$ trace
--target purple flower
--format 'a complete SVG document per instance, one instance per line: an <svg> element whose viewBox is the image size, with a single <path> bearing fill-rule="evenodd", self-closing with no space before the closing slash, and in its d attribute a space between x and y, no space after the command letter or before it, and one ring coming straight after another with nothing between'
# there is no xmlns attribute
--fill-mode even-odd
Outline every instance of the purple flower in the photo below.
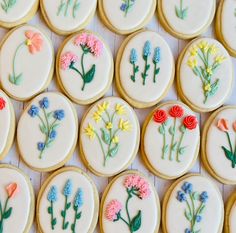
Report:
<svg viewBox="0 0 236 233"><path fill-rule="evenodd" d="M187 182L186 182L181 186L183 187L181 187L183 191L187 194L191 194L193 190L193 185L191 183Z"/></svg>
<svg viewBox="0 0 236 233"><path fill-rule="evenodd" d="M34 117L38 115L39 113L39 108L37 107L38 106L32 105L28 111L28 114L32 117Z"/></svg>

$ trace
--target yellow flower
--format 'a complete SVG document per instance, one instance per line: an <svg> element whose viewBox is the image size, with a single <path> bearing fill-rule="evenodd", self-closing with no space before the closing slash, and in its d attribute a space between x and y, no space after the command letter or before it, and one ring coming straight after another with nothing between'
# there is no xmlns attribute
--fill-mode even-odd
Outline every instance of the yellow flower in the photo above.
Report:
<svg viewBox="0 0 236 233"><path fill-rule="evenodd" d="M206 70L207 73L211 76L213 74L212 67L208 67Z"/></svg>
<svg viewBox="0 0 236 233"><path fill-rule="evenodd" d="M113 128L113 124L110 122L109 121L106 125L106 128L109 130Z"/></svg>
<svg viewBox="0 0 236 233"><path fill-rule="evenodd" d="M120 104L116 104L116 105L115 109L117 114L120 115L124 114L125 112L125 107Z"/></svg>
<svg viewBox="0 0 236 233"><path fill-rule="evenodd" d="M112 141L114 144L118 144L119 142L119 138L120 137L117 136L113 137Z"/></svg>
<svg viewBox="0 0 236 233"><path fill-rule="evenodd" d="M208 42L205 41L201 41L198 46L200 46L198 47L206 52L208 51L209 47L209 46Z"/></svg>
<svg viewBox="0 0 236 233"><path fill-rule="evenodd" d="M190 68L194 69L198 64L198 63L197 59L192 59L190 58L187 63L188 64Z"/></svg>
<svg viewBox="0 0 236 233"><path fill-rule="evenodd" d="M129 121L125 121L122 119L120 119L119 124L119 129L121 129L123 131L129 131L131 129L131 125L130 125Z"/></svg>
<svg viewBox="0 0 236 233"><path fill-rule="evenodd" d="M97 123L101 120L101 116L99 112L94 112L93 117L93 118Z"/></svg>
<svg viewBox="0 0 236 233"><path fill-rule="evenodd" d="M212 55L215 55L218 51L219 49L215 46L217 45L212 44L209 49L209 50Z"/></svg>
<svg viewBox="0 0 236 233"><path fill-rule="evenodd" d="M109 102L104 102L100 105L98 105L98 114L102 115L103 112L109 108Z"/></svg>
<svg viewBox="0 0 236 233"><path fill-rule="evenodd" d="M215 60L216 63L221 64L226 58L224 56L220 55L216 57Z"/></svg>
<svg viewBox="0 0 236 233"><path fill-rule="evenodd" d="M93 126L89 123L87 128L85 128L85 133L91 140L94 139L95 135L95 131Z"/></svg>
<svg viewBox="0 0 236 233"><path fill-rule="evenodd" d="M204 90L210 92L211 90L211 86L212 85L208 84L204 86Z"/></svg>
<svg viewBox="0 0 236 233"><path fill-rule="evenodd" d="M196 56L198 53L198 47L197 46L193 46L190 50L191 57L192 56Z"/></svg>

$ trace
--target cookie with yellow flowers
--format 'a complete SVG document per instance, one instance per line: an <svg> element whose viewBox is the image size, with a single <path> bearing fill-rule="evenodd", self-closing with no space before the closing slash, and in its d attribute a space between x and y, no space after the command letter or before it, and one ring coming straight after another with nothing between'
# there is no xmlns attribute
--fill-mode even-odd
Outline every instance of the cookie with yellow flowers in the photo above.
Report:
<svg viewBox="0 0 236 233"><path fill-rule="evenodd" d="M79 145L82 159L87 167L95 174L99 176L104 176L106 177L115 175L126 169L132 162L136 155L139 147L140 135L140 129L137 117L134 111L125 101L120 98L114 97L109 97L100 100L92 106L90 108L84 116L81 123L80 132L80 140Z"/></svg>
<svg viewBox="0 0 236 233"><path fill-rule="evenodd" d="M221 43L214 39L208 38L198 38L189 43L180 55L177 64L177 88L181 99L197 112L210 112L220 107L227 99L231 93L233 82L233 67L231 57Z"/></svg>

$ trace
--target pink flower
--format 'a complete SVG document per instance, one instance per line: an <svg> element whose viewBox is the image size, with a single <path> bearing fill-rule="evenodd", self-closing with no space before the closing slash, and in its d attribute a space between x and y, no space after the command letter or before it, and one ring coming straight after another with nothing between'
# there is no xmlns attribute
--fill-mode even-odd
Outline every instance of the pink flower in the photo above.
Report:
<svg viewBox="0 0 236 233"><path fill-rule="evenodd" d="M103 46L102 42L98 40L97 40L94 46L93 47L93 52L96 57L98 57L102 54Z"/></svg>
<svg viewBox="0 0 236 233"><path fill-rule="evenodd" d="M93 48L95 44L97 39L96 38L94 35L91 34L87 36L87 39L86 44L89 48L93 49Z"/></svg>
<svg viewBox="0 0 236 233"><path fill-rule="evenodd" d="M43 45L43 39L40 33L38 33L34 32L30 30L25 32L25 35L27 39L25 43L28 46L30 53L34 54L34 53L38 52L42 49Z"/></svg>
<svg viewBox="0 0 236 233"><path fill-rule="evenodd" d="M74 62L78 61L78 57L74 54L71 52L68 52L64 53L61 57L60 62L60 66L62 70L67 70L71 64L73 62Z"/></svg>
<svg viewBox="0 0 236 233"><path fill-rule="evenodd" d="M74 43L76 46L83 45L85 45L87 40L87 34L85 33L81 33L83 34L80 34L75 38Z"/></svg>
<svg viewBox="0 0 236 233"><path fill-rule="evenodd" d="M119 212L120 212L122 208L122 204L117 200L113 200L109 202L106 208L105 213L106 218L110 221L113 221L117 219L117 214L119 214Z"/></svg>

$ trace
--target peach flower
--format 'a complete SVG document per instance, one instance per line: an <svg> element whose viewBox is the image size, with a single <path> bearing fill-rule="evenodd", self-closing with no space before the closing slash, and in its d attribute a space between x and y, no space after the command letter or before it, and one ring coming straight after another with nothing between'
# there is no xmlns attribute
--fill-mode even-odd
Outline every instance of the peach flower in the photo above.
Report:
<svg viewBox="0 0 236 233"><path fill-rule="evenodd" d="M224 132L227 132L229 129L229 125L228 120L227 120L223 118L219 120L217 124L217 126L219 129L220 130Z"/></svg>
<svg viewBox="0 0 236 233"><path fill-rule="evenodd" d="M38 33L34 32L30 30L25 32L25 35L27 39L25 43L29 49L29 52L33 54L40 51L42 49L43 43L43 39L40 33Z"/></svg>
<svg viewBox="0 0 236 233"><path fill-rule="evenodd" d="M19 187L17 183L13 183L9 184L6 188L7 193L9 198L14 198L15 196L19 191Z"/></svg>

